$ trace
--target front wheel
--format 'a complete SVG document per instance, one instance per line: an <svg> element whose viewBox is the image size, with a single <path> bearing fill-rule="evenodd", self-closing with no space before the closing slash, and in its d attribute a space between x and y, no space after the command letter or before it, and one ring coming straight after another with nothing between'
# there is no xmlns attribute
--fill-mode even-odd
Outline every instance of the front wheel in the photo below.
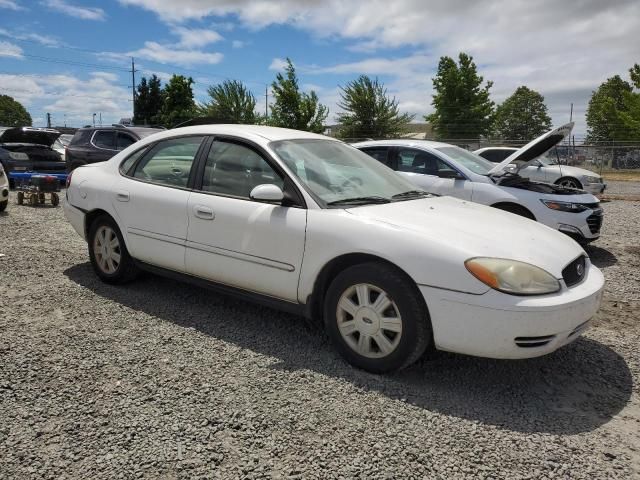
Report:
<svg viewBox="0 0 640 480"><path fill-rule="evenodd" d="M120 231L114 220L105 215L98 218L91 224L89 232L88 243L90 260L94 270L100 279L107 283L116 284L120 284L128 282L134 279L138 271L132 259L129 254Z"/></svg>
<svg viewBox="0 0 640 480"><path fill-rule="evenodd" d="M578 189L582 189L583 187L581 183L577 179L570 177L563 177L556 181L557 185L569 188Z"/></svg>
<svg viewBox="0 0 640 480"><path fill-rule="evenodd" d="M0 212L2 212L7 208L8 204L8 199L7 201L1 202L0 203Z"/></svg>
<svg viewBox="0 0 640 480"><path fill-rule="evenodd" d="M324 308L325 327L330 338L338 351L347 361L355 366L374 373L382 373L401 369L415 362L432 343L431 326L427 309L421 294L413 281L393 267L380 263L366 263L347 268L334 279L327 292Z"/></svg>

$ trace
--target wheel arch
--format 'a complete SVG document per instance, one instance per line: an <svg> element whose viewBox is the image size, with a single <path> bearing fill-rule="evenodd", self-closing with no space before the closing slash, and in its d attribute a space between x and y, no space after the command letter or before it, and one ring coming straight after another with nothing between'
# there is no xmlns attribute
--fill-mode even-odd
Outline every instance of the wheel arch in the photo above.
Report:
<svg viewBox="0 0 640 480"><path fill-rule="evenodd" d="M532 211L520 204L514 202L508 201L501 201L495 203L491 205L491 207L511 212L512 213L517 213L514 211L520 211L524 215L521 215L536 221L538 221Z"/></svg>
<svg viewBox="0 0 640 480"><path fill-rule="evenodd" d="M571 180L575 182L579 186L577 187L582 188L584 187L581 181L577 178L573 176L569 175L564 175L566 176L562 176L556 180L555 180L554 184L558 185L564 180Z"/></svg>
<svg viewBox="0 0 640 480"><path fill-rule="evenodd" d="M428 313L428 307L421 294L416 283L410 275L402 268L390 261L384 258L373 254L357 252L343 254L328 261L321 269L315 280L312 293L307 300L307 316L315 322L322 323L323 311L323 307L326 293L331 283L339 273L350 267L364 263L375 262L384 264L394 269L403 275L415 288L415 292L424 304Z"/></svg>
<svg viewBox="0 0 640 480"><path fill-rule="evenodd" d="M113 220L116 224L120 228L117 221L110 213L102 209L98 208L86 213L85 218L84 225L84 229L85 237L89 242L89 233L92 223L98 218L103 215L107 216Z"/></svg>

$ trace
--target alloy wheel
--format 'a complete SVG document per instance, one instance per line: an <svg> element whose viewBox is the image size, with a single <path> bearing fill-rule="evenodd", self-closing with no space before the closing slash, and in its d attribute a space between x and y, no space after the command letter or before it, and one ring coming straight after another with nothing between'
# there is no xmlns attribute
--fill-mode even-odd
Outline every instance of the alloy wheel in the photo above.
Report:
<svg viewBox="0 0 640 480"><path fill-rule="evenodd" d="M343 339L350 348L360 355L369 358L379 358L388 356L398 347L402 333L402 320L398 307L385 291L373 285L364 283L354 285L345 290L338 301L336 316L339 331Z"/></svg>
<svg viewBox="0 0 640 480"><path fill-rule="evenodd" d="M98 228L94 238L93 249L97 265L105 274L114 274L120 265L122 251L119 240L115 231L108 226L103 225Z"/></svg>

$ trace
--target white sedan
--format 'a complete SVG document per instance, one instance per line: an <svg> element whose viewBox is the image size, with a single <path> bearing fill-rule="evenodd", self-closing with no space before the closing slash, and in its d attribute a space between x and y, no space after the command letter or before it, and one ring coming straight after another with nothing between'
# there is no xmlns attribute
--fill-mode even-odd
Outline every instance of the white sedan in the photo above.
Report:
<svg viewBox="0 0 640 480"><path fill-rule="evenodd" d="M155 134L127 148L108 161L80 167L69 178L64 213L77 232L86 239L91 263L98 277L111 284L131 281L140 269L168 275L322 321L337 350L352 364L375 373L396 370L411 364L430 348L496 358L523 358L544 355L578 338L600 305L604 277L577 243L553 230L517 216L455 198L429 196L385 166L347 144L320 135L270 127L235 125L207 125L181 128Z"/></svg>
<svg viewBox="0 0 640 480"><path fill-rule="evenodd" d="M570 133L573 124L567 124L545 134L513 153L501 163L496 165L477 155L454 145L437 142L404 139L361 142L353 145L396 170L419 187L430 193L451 196L491 206L535 220L570 236L580 243L585 244L599 238L603 215L598 198L583 191L545 183L534 182L520 176L519 171L525 168L543 153L550 149Z"/></svg>
<svg viewBox="0 0 640 480"><path fill-rule="evenodd" d="M519 175L537 181L551 183L571 188L582 189L593 194L601 194L606 189L606 185L600 175L592 171L572 166L565 165L561 165L558 161L547 154L539 157L530 165L519 170ZM500 163L517 151L517 148L509 147L486 147L474 151L474 153L494 163Z"/></svg>

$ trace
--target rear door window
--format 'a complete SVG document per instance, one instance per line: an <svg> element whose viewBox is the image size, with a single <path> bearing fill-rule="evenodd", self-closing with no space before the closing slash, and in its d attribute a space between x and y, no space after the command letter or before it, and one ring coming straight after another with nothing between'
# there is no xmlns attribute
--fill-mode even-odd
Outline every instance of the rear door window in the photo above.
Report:
<svg viewBox="0 0 640 480"><path fill-rule="evenodd" d="M99 131L101 130L95 132L92 143L99 148L112 150L116 150L115 141L115 132L111 131Z"/></svg>

